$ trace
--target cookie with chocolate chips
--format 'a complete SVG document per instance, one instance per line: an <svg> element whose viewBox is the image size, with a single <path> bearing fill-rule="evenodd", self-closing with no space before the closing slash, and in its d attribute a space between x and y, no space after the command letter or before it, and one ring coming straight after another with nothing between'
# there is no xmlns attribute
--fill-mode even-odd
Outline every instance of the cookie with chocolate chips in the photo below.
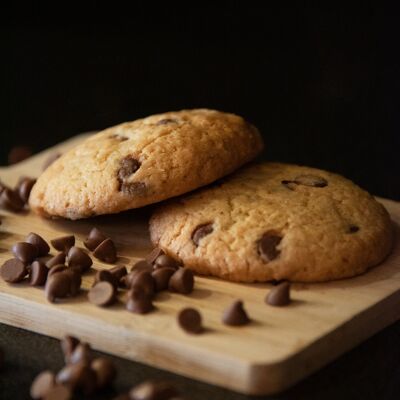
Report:
<svg viewBox="0 0 400 400"><path fill-rule="evenodd" d="M53 162L38 179L31 193L29 201L31 209L44 216L77 219L103 214L116 213L126 210L140 207L179 195L210 183L232 172L255 157L262 149L263 145L261 137L257 129L242 118L235 115L207 109L196 109L155 115L109 128L91 137Z"/></svg>
<svg viewBox="0 0 400 400"><path fill-rule="evenodd" d="M388 212L373 197L350 181L338 175L312 168L275 163L263 163L246 167L219 183L165 203L156 209L150 221L151 236L153 243L170 255L181 260L184 266L198 273L215 276L232 281L251 282L277 280L312 282L325 281L354 276L381 262L390 251L392 240L392 228Z"/></svg>

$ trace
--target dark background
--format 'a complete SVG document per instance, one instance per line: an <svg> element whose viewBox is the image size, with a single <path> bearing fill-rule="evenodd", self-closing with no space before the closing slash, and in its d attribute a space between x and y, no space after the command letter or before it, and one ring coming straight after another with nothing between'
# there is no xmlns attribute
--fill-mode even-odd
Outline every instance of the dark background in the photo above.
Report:
<svg viewBox="0 0 400 400"><path fill-rule="evenodd" d="M400 200L399 170L398 97L400 86L398 62L398 13L362 2L356 6L314 7L298 1L297 5L268 8L236 2L214 5L207 3L169 3L163 6L144 7L143 3L129 10L117 5L102 7L94 2L84 2L78 9L61 7L47 15L35 5L28 9L21 6L10 18L4 17L1 27L0 104L2 112L1 135L1 163L6 163L8 150L16 144L28 144L38 151L83 131L98 129L154 113L185 108L204 107L220 109L240 114L258 126L264 135L266 145L265 158L314 166L341 173L375 194Z"/></svg>

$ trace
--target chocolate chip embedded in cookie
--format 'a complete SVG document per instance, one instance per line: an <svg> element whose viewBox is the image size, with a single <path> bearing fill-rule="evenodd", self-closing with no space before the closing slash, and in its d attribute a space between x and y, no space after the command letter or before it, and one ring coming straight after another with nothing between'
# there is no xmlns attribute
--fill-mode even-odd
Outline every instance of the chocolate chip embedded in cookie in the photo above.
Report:
<svg viewBox="0 0 400 400"><path fill-rule="evenodd" d="M187 192L210 183L232 172L258 155L263 147L262 139L257 129L240 117L235 115L206 109L198 109L165 113L118 125L94 135L53 162L38 179L32 190L29 200L31 209L44 216L61 217L72 219L84 218L102 214L114 213L155 203Z"/></svg>
<svg viewBox="0 0 400 400"><path fill-rule="evenodd" d="M302 281L306 282L325 281L353 276L361 273L383 260L390 250L392 241L392 228L389 216L385 209L367 193L348 180L338 175L312 168L274 163L266 163L249 166L226 178L217 186L211 186L160 205L155 211L149 222L152 242L171 256L178 258L184 266L200 274L216 276L227 280L249 282L277 280Z"/></svg>

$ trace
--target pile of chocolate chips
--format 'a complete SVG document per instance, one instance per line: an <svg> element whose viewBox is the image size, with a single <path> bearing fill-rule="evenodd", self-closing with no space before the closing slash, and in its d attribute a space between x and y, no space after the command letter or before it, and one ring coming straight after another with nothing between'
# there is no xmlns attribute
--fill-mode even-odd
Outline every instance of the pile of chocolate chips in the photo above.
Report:
<svg viewBox="0 0 400 400"><path fill-rule="evenodd" d="M93 358L91 354L91 348L88 343L80 342L80 340L72 336L66 336L61 341L61 348L64 355L65 365L57 374L49 370L42 371L33 381L30 390L31 399L54 400L67 400L71 399L74 393L79 393L86 397L109 387L118 375L115 367L111 360L105 357ZM118 396L117 399L138 400L160 400L177 399L178 392L171 384L164 382L146 381L132 388L129 392Z"/></svg>
<svg viewBox="0 0 400 400"><path fill-rule="evenodd" d="M31 190L36 181L36 179L28 177L21 177L15 187L11 188L4 184L5 183L0 182L0 208L3 209L14 212L19 212L23 210L26 206L28 201Z"/></svg>

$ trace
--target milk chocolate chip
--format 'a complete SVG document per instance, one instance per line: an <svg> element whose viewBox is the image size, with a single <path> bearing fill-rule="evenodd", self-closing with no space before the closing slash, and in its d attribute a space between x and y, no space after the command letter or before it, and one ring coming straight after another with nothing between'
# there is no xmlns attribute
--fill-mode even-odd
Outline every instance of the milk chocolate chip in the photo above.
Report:
<svg viewBox="0 0 400 400"><path fill-rule="evenodd" d="M11 250L15 257L25 263L31 263L38 255L38 248L30 243L24 242L20 242L13 245Z"/></svg>
<svg viewBox="0 0 400 400"><path fill-rule="evenodd" d="M198 246L201 239L206 236L212 233L213 231L213 227L212 223L208 223L206 224L200 225L193 231L192 236L192 240L195 245Z"/></svg>
<svg viewBox="0 0 400 400"><path fill-rule="evenodd" d="M354 233L358 232L360 228L358 226L354 225L350 225L348 229L348 233Z"/></svg>
<svg viewBox="0 0 400 400"><path fill-rule="evenodd" d="M113 284L106 281L102 281L95 284L90 290L88 294L88 298L90 302L98 306L103 306L101 307L107 306L111 304L115 301L116 294L116 290Z"/></svg>
<svg viewBox="0 0 400 400"><path fill-rule="evenodd" d="M280 255L280 250L276 249L283 237L273 231L268 231L263 234L262 238L258 242L258 252L262 259L267 262L272 261Z"/></svg>
<svg viewBox="0 0 400 400"><path fill-rule="evenodd" d="M98 229L94 227L95 228L92 228L87 238L84 242L85 247L92 251L101 243L108 238L105 234L104 234Z"/></svg>
<svg viewBox="0 0 400 400"><path fill-rule="evenodd" d="M290 299L290 283L285 281L280 283L272 288L268 294L265 300L267 304L274 306L284 306L289 304L291 300Z"/></svg>
<svg viewBox="0 0 400 400"><path fill-rule="evenodd" d="M48 260L46 263L46 266L51 269L52 268L57 265L63 265L66 259L66 254L63 252L61 252L56 255Z"/></svg>
<svg viewBox="0 0 400 400"><path fill-rule="evenodd" d="M121 183L128 178L133 174L139 169L141 165L139 161L132 157L125 157L121 162L120 168L118 171L118 179L120 183Z"/></svg>
<svg viewBox="0 0 400 400"><path fill-rule="evenodd" d="M52 245L55 249L59 251L68 252L70 248L74 246L75 244L75 239L74 235L67 235L69 236L65 236L54 239L50 241Z"/></svg>
<svg viewBox="0 0 400 400"><path fill-rule="evenodd" d="M54 273L53 275L49 276L46 282L45 291L46 297L50 302L54 302L58 298L64 298L68 296L70 292L71 282L71 277L67 274L61 273Z"/></svg>
<svg viewBox="0 0 400 400"><path fill-rule="evenodd" d="M156 269L152 272L152 276L154 280L155 284L156 291L158 292L164 290L168 288L170 277L174 274L176 270L174 268L165 267Z"/></svg>
<svg viewBox="0 0 400 400"><path fill-rule="evenodd" d="M8 188L4 188L1 193L0 196L0 208L15 212L17 212L21 211L24 207L24 202L20 199L19 194Z"/></svg>
<svg viewBox="0 0 400 400"><path fill-rule="evenodd" d="M179 267L179 263L173 258L165 254L161 254L155 259L154 263L154 267L155 269L158 268L167 267L176 269Z"/></svg>
<svg viewBox="0 0 400 400"><path fill-rule="evenodd" d="M131 312L140 314L144 314L148 313L154 309L151 298L140 286L136 286L138 287L133 288L128 291L128 300L126 304L126 309Z"/></svg>
<svg viewBox="0 0 400 400"><path fill-rule="evenodd" d="M243 307L243 301L237 300L226 309L223 314L222 318L222 322L227 325L234 326L239 326L247 324L251 321L250 320L246 312Z"/></svg>
<svg viewBox="0 0 400 400"><path fill-rule="evenodd" d="M189 333L197 334L202 332L203 328L202 327L202 320L201 315L196 309L190 308L186 308L180 311L177 318L179 326L184 330Z"/></svg>
<svg viewBox="0 0 400 400"><path fill-rule="evenodd" d="M16 189L16 191L23 202L26 203L28 202L29 196L34 184L36 183L36 179L31 178L27 177L24 177L19 183Z"/></svg>
<svg viewBox="0 0 400 400"><path fill-rule="evenodd" d="M169 281L169 290L173 292L184 294L188 294L193 291L194 283L194 276L192 271L186 268L180 268L172 275Z"/></svg>
<svg viewBox="0 0 400 400"><path fill-rule="evenodd" d="M93 256L100 260L105 262L108 263L114 263L117 259L117 253L116 248L113 241L109 238L107 238L98 245L93 252Z"/></svg>
<svg viewBox="0 0 400 400"><path fill-rule="evenodd" d="M68 252L67 258L68 262L68 265L72 267L79 267L83 273L90 269L91 265L93 264L92 260L88 254L86 253L81 249L77 247L73 246Z"/></svg>
<svg viewBox="0 0 400 400"><path fill-rule="evenodd" d="M31 264L30 269L30 285L35 286L42 286L46 283L47 277L49 270L43 262L39 261L35 261Z"/></svg>
<svg viewBox="0 0 400 400"><path fill-rule="evenodd" d="M110 385L114 380L116 376L116 370L114 364L108 358L100 357L93 360L91 364L91 368L96 374L96 379L97 389L101 389Z"/></svg>
<svg viewBox="0 0 400 400"><path fill-rule="evenodd" d="M90 395L95 391L96 387L96 373L84 362L73 364L69 364L59 371L56 377L57 384L58 383L68 387L73 390L80 390L86 395Z"/></svg>
<svg viewBox="0 0 400 400"><path fill-rule="evenodd" d="M145 259L151 264L153 264L158 257L163 254L165 254L163 250L161 248L157 247L155 247L146 257Z"/></svg>
<svg viewBox="0 0 400 400"><path fill-rule="evenodd" d="M26 237L25 242L26 242L36 246L38 250L38 257L46 256L49 252L50 248L48 244L42 237L35 233L32 232Z"/></svg>
<svg viewBox="0 0 400 400"><path fill-rule="evenodd" d="M15 283L19 282L23 280L27 274L27 269L24 263L18 259L14 258L6 261L2 266L0 272L1 276L3 280L9 283Z"/></svg>
<svg viewBox="0 0 400 400"><path fill-rule="evenodd" d="M80 342L79 339L73 336L67 335L60 342L61 348L64 355L64 357L65 363L69 363L70 358L73 352Z"/></svg>

